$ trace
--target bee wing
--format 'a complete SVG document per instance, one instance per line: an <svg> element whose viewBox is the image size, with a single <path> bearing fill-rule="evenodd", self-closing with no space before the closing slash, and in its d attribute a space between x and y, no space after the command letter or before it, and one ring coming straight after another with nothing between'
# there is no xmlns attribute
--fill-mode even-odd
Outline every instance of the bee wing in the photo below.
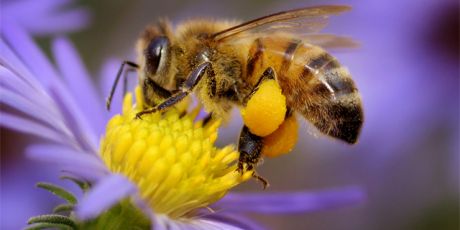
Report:
<svg viewBox="0 0 460 230"><path fill-rule="evenodd" d="M287 11L281 12L266 16L243 23L219 32L212 35L212 38L217 41L220 41L232 39L240 39L249 36L263 33L265 34L273 32L286 32L300 35L305 34L318 32L326 26L328 22L328 18L332 15L336 15L351 9L349 6L337 5L326 5L324 6L310 7Z"/></svg>
<svg viewBox="0 0 460 230"><path fill-rule="evenodd" d="M358 48L361 44L357 42L352 39L352 38L330 34L307 34L305 35L300 37L304 42L322 47L328 50L333 50L347 48Z"/></svg>

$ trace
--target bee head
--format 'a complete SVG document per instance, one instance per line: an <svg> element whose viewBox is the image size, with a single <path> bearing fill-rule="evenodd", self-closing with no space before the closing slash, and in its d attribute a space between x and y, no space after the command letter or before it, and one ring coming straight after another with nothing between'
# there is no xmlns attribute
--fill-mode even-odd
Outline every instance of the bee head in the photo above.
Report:
<svg viewBox="0 0 460 230"><path fill-rule="evenodd" d="M171 36L172 34L170 25L165 21L161 21L158 24L148 27L144 32L138 42L137 49L139 58L138 62L139 62L145 76L164 86L168 85L170 80L169 75L172 55L171 48Z"/></svg>

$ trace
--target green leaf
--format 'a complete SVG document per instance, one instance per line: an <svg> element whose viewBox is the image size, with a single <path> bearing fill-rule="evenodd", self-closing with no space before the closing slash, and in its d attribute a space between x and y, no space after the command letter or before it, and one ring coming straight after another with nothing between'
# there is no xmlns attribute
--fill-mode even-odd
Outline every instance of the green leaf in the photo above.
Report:
<svg viewBox="0 0 460 230"><path fill-rule="evenodd" d="M33 230L50 229L50 228L53 229L70 230L75 229L67 225L51 223L37 223L32 225L31 225L24 228L24 230Z"/></svg>
<svg viewBox="0 0 460 230"><path fill-rule="evenodd" d="M53 209L53 213L68 212L69 212L73 211L74 207L74 205L70 204L61 204L57 206Z"/></svg>
<svg viewBox="0 0 460 230"><path fill-rule="evenodd" d="M146 229L150 229L150 221L148 217L136 206L128 199L125 199L96 218L92 220L81 223L81 229L90 230L108 229L113 230L137 229L139 230Z"/></svg>
<svg viewBox="0 0 460 230"><path fill-rule="evenodd" d="M51 224L56 224L65 225L71 227L72 229L76 229L76 223L70 218L66 216L54 214L51 214L47 215L43 215L32 217L28 220L28 224L44 223Z"/></svg>
<svg viewBox="0 0 460 230"><path fill-rule="evenodd" d="M56 185L55 185L48 183L39 182L38 184L37 182L37 187L42 188L49 191L54 194L64 199L70 203L71 204L76 204L77 202L77 200L75 196L71 193L67 191L63 188Z"/></svg>
<svg viewBox="0 0 460 230"><path fill-rule="evenodd" d="M70 176L62 176L59 178L64 179L70 180L76 184L85 192L91 187L91 184L90 183L85 181L81 181L77 179Z"/></svg>

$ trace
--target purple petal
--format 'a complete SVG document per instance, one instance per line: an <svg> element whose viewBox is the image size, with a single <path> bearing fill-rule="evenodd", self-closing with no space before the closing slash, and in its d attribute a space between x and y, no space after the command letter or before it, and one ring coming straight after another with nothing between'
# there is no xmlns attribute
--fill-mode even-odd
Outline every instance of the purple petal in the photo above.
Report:
<svg viewBox="0 0 460 230"><path fill-rule="evenodd" d="M228 213L219 213L217 214L212 214L208 216L204 216L203 218L229 224L233 226L240 227L238 228L249 230L263 230L267 228L263 227L251 219L241 215L237 215Z"/></svg>
<svg viewBox="0 0 460 230"><path fill-rule="evenodd" d="M57 87L52 87L50 90L50 94L51 94L63 115L65 117L67 126L71 129L75 136L77 141L83 149L89 152L97 153L97 135L90 129L89 125L86 120L81 113L77 106L72 103L72 99L67 93L63 91L64 89Z"/></svg>
<svg viewBox="0 0 460 230"><path fill-rule="evenodd" d="M157 229L180 230L223 230L221 229L230 230L243 230L243 228L222 222L211 220L197 218L195 219L171 219L164 215L157 215L153 220L154 225L156 225L151 228L157 230Z"/></svg>
<svg viewBox="0 0 460 230"><path fill-rule="evenodd" d="M89 20L89 16L86 10L81 7L72 10L64 9L65 6L70 4L73 1L65 0L44 0L36 1L32 0L26 1L17 1L5 3L2 9L2 18L9 18L17 22L30 32L37 34L47 34L51 33L71 31L82 28L88 24Z"/></svg>
<svg viewBox="0 0 460 230"><path fill-rule="evenodd" d="M183 225L183 229L194 229L199 230L203 229L214 230L219 230L223 229L228 230L247 230L242 228L235 226L222 222L212 220L200 219L195 219L197 220L193 220L189 223L186 224L188 225Z"/></svg>
<svg viewBox="0 0 460 230"><path fill-rule="evenodd" d="M76 210L76 217L82 220L87 220L98 216L102 212L108 209L123 199L136 194L137 190L136 186L123 176L118 174L111 174L100 181L92 188L85 198L81 201Z"/></svg>
<svg viewBox="0 0 460 230"><path fill-rule="evenodd" d="M19 1L18 0L14 1L9 1L5 3L2 7L4 12L9 15L13 15L19 18L24 14L33 15L42 14L46 14L56 10L72 2L72 0L42 0L38 1L34 0L23 0Z"/></svg>
<svg viewBox="0 0 460 230"><path fill-rule="evenodd" d="M45 87L49 87L53 83L57 83L62 84L62 82L59 78L57 73L45 55L38 47L33 41L29 35L18 26L11 22L2 23L3 31L3 35L6 41L15 52L25 64L38 79Z"/></svg>
<svg viewBox="0 0 460 230"><path fill-rule="evenodd" d="M34 89L39 92L43 92L43 88L39 81L33 77L29 70L19 58L3 40L4 39L0 38L0 50L3 52L0 52L0 63L4 66L16 76L20 78L30 86Z"/></svg>
<svg viewBox="0 0 460 230"><path fill-rule="evenodd" d="M53 97L58 103L59 108L64 114L68 126L71 127L76 137L78 137L81 142L82 146L86 147L90 151L95 150L96 136L89 127L78 108L65 87L57 75L57 74L49 62L44 55L33 42L29 36L17 27L6 23L5 30L5 36L14 49L16 47L16 52L35 73L36 78L49 89ZM26 46L29 50L23 48ZM21 63L21 61L16 61L17 63Z"/></svg>
<svg viewBox="0 0 460 230"><path fill-rule="evenodd" d="M1 41L0 44L2 52L0 54L0 63L6 67L0 66L0 84L14 90L19 94L33 102L38 106L45 108L51 113L56 116L60 116L58 110L58 109L50 97L43 88L41 84L35 79L23 64L17 57L3 41Z"/></svg>
<svg viewBox="0 0 460 230"><path fill-rule="evenodd" d="M57 165L63 170L86 180L94 182L98 180L108 174L108 171L106 167L102 162L101 159L94 155L94 154L82 152L82 151L73 149L69 146L63 146L48 144L46 145L32 145L27 148L26 153L30 158L48 163L52 163Z"/></svg>
<svg viewBox="0 0 460 230"><path fill-rule="evenodd" d="M96 133L101 134L103 131L105 122L102 115L104 106L101 102L101 96L97 93L93 83L78 54L74 46L65 38L59 38L53 41L53 51L57 64L69 87L70 91L74 97L79 99L77 103L83 112L86 118L89 122Z"/></svg>
<svg viewBox="0 0 460 230"><path fill-rule="evenodd" d="M65 136L70 137L72 135L62 121L60 117L53 114L45 107L41 106L37 103L34 103L11 91L4 88L0 86L0 104L4 104L16 109L48 125L48 127L53 128L65 135Z"/></svg>
<svg viewBox="0 0 460 230"><path fill-rule="evenodd" d="M39 18L39 20L29 20L25 26L28 31L36 35L45 35L57 33L63 33L75 31L79 30L86 27L90 24L90 15L86 9L75 9L73 10L69 10L62 12L44 16Z"/></svg>
<svg viewBox="0 0 460 230"><path fill-rule="evenodd" d="M31 98L36 98L40 95L39 91L34 89L31 85L24 81L20 77L16 75L8 69L3 66L0 66L0 85L4 86L16 92L17 93L21 93L25 94L24 97ZM23 93L26 92L28 93Z"/></svg>
<svg viewBox="0 0 460 230"><path fill-rule="evenodd" d="M64 144L69 141L63 138L62 134L58 132L43 125L28 119L23 118L17 115L13 115L5 112L0 112L0 126L8 128L16 131L25 133L33 135L54 141L58 143L62 143Z"/></svg>
<svg viewBox="0 0 460 230"><path fill-rule="evenodd" d="M270 194L264 194L256 193L252 194L234 193L229 194L216 204L216 208L224 211L239 212L251 212L269 214L282 214L306 212L311 212L351 205L359 203L365 200L366 196L365 192L359 187L340 188L339 189L315 192L276 193Z"/></svg>
<svg viewBox="0 0 460 230"><path fill-rule="evenodd" d="M82 147L91 152L95 152L96 150L97 135L90 128L90 126L73 99L69 94L68 90L58 76L57 73L49 61L28 35L18 27L14 26L14 24L5 23L4 30L4 35L7 41L13 48L19 56L31 70L38 79L48 90L66 119L66 123L74 133Z"/></svg>

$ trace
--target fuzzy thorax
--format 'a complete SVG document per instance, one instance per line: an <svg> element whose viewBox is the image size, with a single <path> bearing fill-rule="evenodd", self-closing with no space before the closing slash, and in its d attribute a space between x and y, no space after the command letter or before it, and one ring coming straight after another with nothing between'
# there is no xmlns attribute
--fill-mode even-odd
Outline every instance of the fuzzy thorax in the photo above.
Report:
<svg viewBox="0 0 460 230"><path fill-rule="evenodd" d="M105 163L112 172L123 174L139 187L141 196L157 214L164 214L172 218L182 218L195 209L206 207L223 197L227 191L242 182L251 178L252 172L246 172L242 175L236 171L239 154L232 145L221 148L215 148L214 143L217 138L220 121L212 120L203 126L201 121L194 121L198 113L199 107L188 113L186 111L188 103L184 103L163 113L148 114L139 119L134 119L136 113L140 111L143 106L141 90L137 87L136 92L137 105L132 106L132 94L127 94L124 101L122 114L114 116L107 125L105 137L101 138L100 153Z"/></svg>

